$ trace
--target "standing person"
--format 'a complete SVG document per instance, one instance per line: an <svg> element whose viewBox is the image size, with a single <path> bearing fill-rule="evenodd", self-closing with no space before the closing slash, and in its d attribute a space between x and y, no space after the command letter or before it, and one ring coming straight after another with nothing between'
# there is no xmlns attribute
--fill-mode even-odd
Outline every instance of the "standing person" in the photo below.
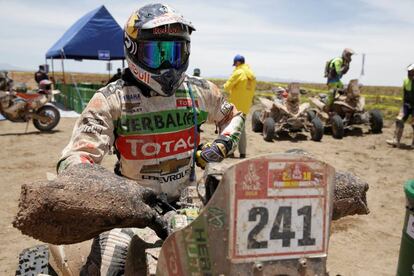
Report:
<svg viewBox="0 0 414 276"><path fill-rule="evenodd" d="M133 12L125 24L124 33L124 46L128 67L123 72L121 80L110 84L98 90L94 95L76 123L69 143L63 151L58 167L59 173L72 165L83 163L101 163L104 156L114 146L118 159L114 173L133 180L157 194L165 196L171 205L177 201L183 188L193 184L194 163L203 168L209 162L220 162L236 148L244 125L245 117L233 105L227 102L214 84L204 79L190 77L185 74L189 64L190 46L190 35L195 30L192 24L170 7L163 4L149 4ZM125 267L125 258L129 244L134 234L135 229L114 229L95 238L83 273L90 275L123 275ZM221 132L213 142L199 146L200 137L196 126L207 121L214 122ZM155 212L149 216L157 216Z"/></svg>
<svg viewBox="0 0 414 276"><path fill-rule="evenodd" d="M11 91L13 86L13 81L8 75L8 71L0 71L0 91Z"/></svg>
<svg viewBox="0 0 414 276"><path fill-rule="evenodd" d="M414 64L412 64L407 67L408 74L407 78L403 81L403 104L398 115L396 119L396 126L393 139L391 140L387 140L386 142L391 145L395 147L399 147L401 138L403 133L404 125L411 114L411 123L413 130L413 134L411 148L414 148L414 87L413 83L414 77Z"/></svg>
<svg viewBox="0 0 414 276"><path fill-rule="evenodd" d="M35 80L37 83L37 84L41 83L39 82L46 79L47 81L49 78L44 66L45 65L39 65L39 68L37 72L35 72L34 76Z"/></svg>
<svg viewBox="0 0 414 276"><path fill-rule="evenodd" d="M234 58L233 62L233 66L235 66L233 73L224 85L225 91L229 92L229 102L235 105L237 109L244 113L244 115L247 115L251 106L255 90L256 84L256 78L253 72L250 68L249 65L245 64L245 58L241 55L237 54ZM240 158L246 158L246 149L247 145L245 128L243 130L240 138L238 150L239 148Z"/></svg>
<svg viewBox="0 0 414 276"><path fill-rule="evenodd" d="M342 84L341 79L348 71L352 59L352 55L356 52L349 48L345 48L342 53L342 57L337 57L327 62L325 69L325 77L327 77L327 84L330 91L328 97L327 106L329 109L332 105L335 97L336 90L344 87L343 82Z"/></svg>
<svg viewBox="0 0 414 276"><path fill-rule="evenodd" d="M193 71L193 76L200 77L201 75L201 70L199 68L195 68Z"/></svg>
<svg viewBox="0 0 414 276"><path fill-rule="evenodd" d="M115 81L119 79L121 79L122 75L122 71L121 68L117 68L117 73L113 75L109 81L106 83L108 84Z"/></svg>

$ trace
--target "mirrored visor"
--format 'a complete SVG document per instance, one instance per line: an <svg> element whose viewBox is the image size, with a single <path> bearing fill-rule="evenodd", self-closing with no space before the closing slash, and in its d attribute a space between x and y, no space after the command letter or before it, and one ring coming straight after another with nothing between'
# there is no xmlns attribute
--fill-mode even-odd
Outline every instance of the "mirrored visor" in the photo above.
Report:
<svg viewBox="0 0 414 276"><path fill-rule="evenodd" d="M174 68L178 69L184 64L185 64L189 56L190 50L190 43L187 41L143 41L139 43L138 51L137 55L139 60L143 62L146 66L152 69L167 68Z"/></svg>

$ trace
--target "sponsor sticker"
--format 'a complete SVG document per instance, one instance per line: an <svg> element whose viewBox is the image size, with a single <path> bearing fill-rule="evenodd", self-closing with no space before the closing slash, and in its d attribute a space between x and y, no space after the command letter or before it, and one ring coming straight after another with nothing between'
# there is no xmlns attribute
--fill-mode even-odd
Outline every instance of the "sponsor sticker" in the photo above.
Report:
<svg viewBox="0 0 414 276"><path fill-rule="evenodd" d="M194 146L194 127L184 130L171 133L162 133L154 135L136 135L120 136L116 141L116 147L125 159L134 160L141 160L166 157L175 155L193 150ZM197 143L199 143L199 135L197 138Z"/></svg>

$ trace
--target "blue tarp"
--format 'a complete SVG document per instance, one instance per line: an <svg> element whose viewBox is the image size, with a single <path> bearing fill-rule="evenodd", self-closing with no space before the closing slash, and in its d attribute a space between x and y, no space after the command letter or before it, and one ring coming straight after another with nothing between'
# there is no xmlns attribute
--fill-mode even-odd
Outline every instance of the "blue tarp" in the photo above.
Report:
<svg viewBox="0 0 414 276"><path fill-rule="evenodd" d="M105 59L109 60L124 59L123 38L123 30L104 6L102 6L86 14L70 27L64 34L46 53L46 58L50 58L59 59L63 58L70 59L93 59L91 60Z"/></svg>

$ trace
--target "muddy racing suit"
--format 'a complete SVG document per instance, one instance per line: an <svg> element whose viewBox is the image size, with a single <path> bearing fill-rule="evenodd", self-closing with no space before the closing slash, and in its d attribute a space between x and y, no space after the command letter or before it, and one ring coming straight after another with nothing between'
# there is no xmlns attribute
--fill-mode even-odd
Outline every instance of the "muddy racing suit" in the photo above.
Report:
<svg viewBox="0 0 414 276"><path fill-rule="evenodd" d="M228 154L236 148L245 119L234 107L225 100L216 86L210 82L194 77L187 77L185 81L172 97L166 97L151 95L151 91L142 89L127 69L122 79L112 83L101 89L95 94L78 120L74 128L71 140L65 149L58 166L59 171L73 164L86 162L95 163L100 163L105 155L115 146L119 162L115 173L137 181L141 185L152 189L158 193L166 193L171 201L179 196L181 189L189 185L189 177L192 164L194 145L195 127L193 108L197 111L197 126L207 121L216 123L221 130L220 137L228 142L229 148ZM189 87L190 85L195 102L193 107ZM199 144L199 135L197 135L197 144Z"/></svg>
<svg viewBox="0 0 414 276"><path fill-rule="evenodd" d="M152 189L158 193L165 193L170 201L177 199L182 189L190 184L190 176L193 160L194 140L199 145L200 138L195 132L195 127L207 121L216 123L221 131L218 139L226 141L227 153L231 153L236 148L245 120L244 116L225 100L216 86L210 82L196 77L187 77L175 94L169 97L158 96L138 83L127 68L120 80L116 81L97 91L77 121L69 144L63 151L61 159L58 164L58 172L69 166L80 163L100 163L105 155L114 145L118 158L118 164L115 169L116 173L130 179L136 180L138 184ZM121 255L125 256L134 233L134 229L115 229L104 233L94 240L92 251L84 268L85 271L100 271L102 275L109 275L124 265L125 260L114 257ZM198 113L194 117L193 109Z"/></svg>

